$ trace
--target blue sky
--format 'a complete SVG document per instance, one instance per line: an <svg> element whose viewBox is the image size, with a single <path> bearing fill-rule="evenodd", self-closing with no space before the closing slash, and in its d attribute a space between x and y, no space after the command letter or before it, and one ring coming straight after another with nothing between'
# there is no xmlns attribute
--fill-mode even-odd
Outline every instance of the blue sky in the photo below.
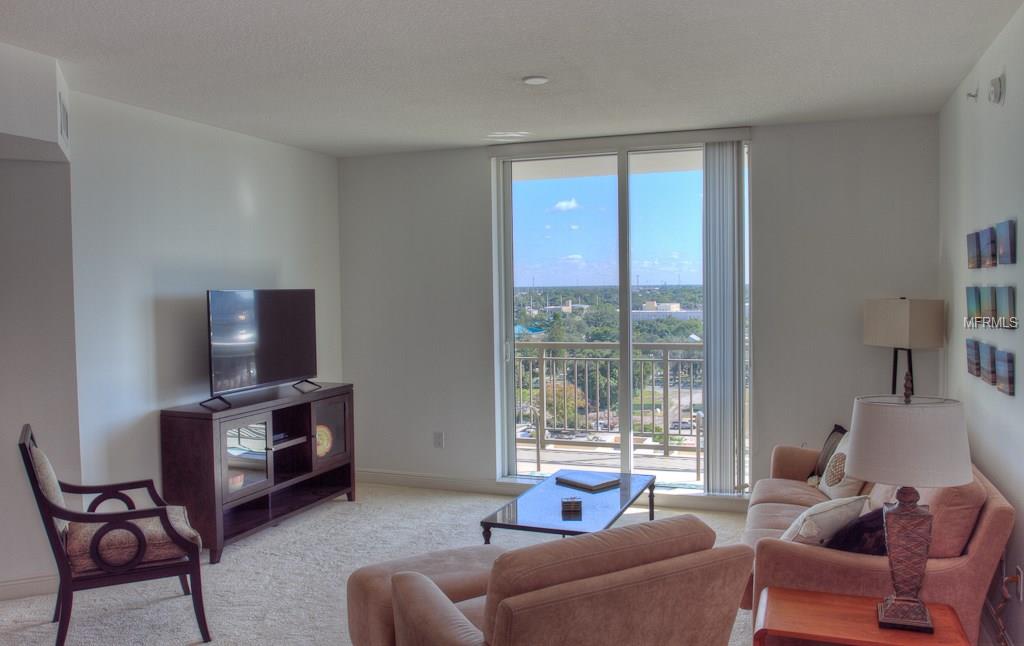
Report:
<svg viewBox="0 0 1024 646"><path fill-rule="evenodd" d="M617 219L617 191L615 175L555 179L533 179L513 181L514 282L516 287L539 286L612 285L618 284ZM632 257L631 280L642 285L680 284L702 284L702 241L701 220L703 180L701 170L635 174L630 179Z"/></svg>

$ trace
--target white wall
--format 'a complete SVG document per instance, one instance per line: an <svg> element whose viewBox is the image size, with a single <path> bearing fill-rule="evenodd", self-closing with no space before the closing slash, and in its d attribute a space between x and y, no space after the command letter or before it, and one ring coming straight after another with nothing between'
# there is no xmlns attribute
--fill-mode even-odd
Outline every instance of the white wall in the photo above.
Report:
<svg viewBox="0 0 1024 646"><path fill-rule="evenodd" d="M848 423L854 395L889 389L890 353L861 345L860 306L867 297L937 295L937 119L917 118L754 129L752 161L752 236L753 272L755 479L767 473L771 446L780 443L820 445L833 422ZM346 376L357 384L357 436L361 469L414 473L446 478L494 482L495 460L490 168L487 151L477 149L350 159L341 161L341 184L343 320ZM914 358L919 393L937 391L938 353L920 353ZM448 447L432 448L432 431L446 431Z"/></svg>
<svg viewBox="0 0 1024 646"><path fill-rule="evenodd" d="M74 483L80 476L71 247L71 219L68 163L0 161L0 364L0 410L3 414L2 447L0 454L0 507L3 511L0 538L0 599L54 589L55 567L16 444L23 423L32 423L41 447L50 458L59 477Z"/></svg>
<svg viewBox="0 0 1024 646"><path fill-rule="evenodd" d="M966 372L965 339L971 337L1015 353L1018 375L1024 358L1023 331L976 330L967 335L962 323L966 312L965 287L974 285L1015 286L1018 291L1018 316L1022 312L1020 301L1024 283L1024 253L1018 232L1018 264L988 269L967 269L965 235L1009 218L1017 218L1019 228L1024 225L1024 18L1024 8L1017 13L949 99L940 117L941 163L941 277L945 297L951 305L948 331L951 349L946 358L945 370L949 396L964 401L974 461L1018 510L1024 505L1024 475L1019 458L1024 452L1024 394L1021 390L1021 377L1017 377L1017 396L1011 398ZM1006 555L1011 573L1014 565L1024 562L1024 523L1018 522ZM1024 643L1024 617L1019 604L1012 602L1005 613L1015 643ZM987 102L988 81L1003 72L1007 74L1007 94L1002 106ZM966 99L967 91L982 90L977 102Z"/></svg>
<svg viewBox="0 0 1024 646"><path fill-rule="evenodd" d="M337 161L331 158L74 92L71 129L74 140L71 168L77 352L82 475L89 482L160 476L158 419L159 409L208 397L205 290L212 288L315 288L317 297L318 361L321 379L340 379L340 280Z"/></svg>
<svg viewBox="0 0 1024 646"><path fill-rule="evenodd" d="M56 59L0 42L0 133L44 141L57 142L58 136L57 120L58 116L57 90L64 78L59 74Z"/></svg>
<svg viewBox="0 0 1024 646"><path fill-rule="evenodd" d="M341 160L342 312L346 377L356 385L356 444L359 469L430 475L459 480L494 481L496 470L491 249L491 187L489 155L483 148ZM446 448L433 448L432 432L446 432Z"/></svg>
<svg viewBox="0 0 1024 646"><path fill-rule="evenodd" d="M865 299L884 297L938 297L937 227L938 129L934 116L754 128L751 151L751 268L753 363L753 481L768 475L772 447L778 444L820 446L834 422L848 427L855 395L890 391L891 350L862 345L862 306ZM939 351L920 351L914 354L915 391L920 394L938 393Z"/></svg>

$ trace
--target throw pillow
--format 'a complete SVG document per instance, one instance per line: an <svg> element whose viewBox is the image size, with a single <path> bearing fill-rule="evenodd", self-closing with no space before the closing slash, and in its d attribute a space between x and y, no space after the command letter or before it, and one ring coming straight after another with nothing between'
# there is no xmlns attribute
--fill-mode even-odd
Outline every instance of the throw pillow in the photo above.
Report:
<svg viewBox="0 0 1024 646"><path fill-rule="evenodd" d="M812 475L820 477L824 475L826 469L829 461L847 431L842 425L835 424L826 439L817 461L814 471Z"/></svg>
<svg viewBox="0 0 1024 646"><path fill-rule="evenodd" d="M820 490L832 499L849 497L857 495L863 486L864 481L850 477L846 473L846 461L848 448L850 441L850 434L848 433L842 436L823 473L818 484Z"/></svg>
<svg viewBox="0 0 1024 646"><path fill-rule="evenodd" d="M830 500L819 503L807 509L799 515L782 535L780 539L801 543L816 545L825 545L833 536L838 531L860 515L864 507L868 496L855 496L853 497Z"/></svg>
<svg viewBox="0 0 1024 646"><path fill-rule="evenodd" d="M826 543L826 547L847 552L883 556L887 554L882 508L870 511L855 519L841 529Z"/></svg>

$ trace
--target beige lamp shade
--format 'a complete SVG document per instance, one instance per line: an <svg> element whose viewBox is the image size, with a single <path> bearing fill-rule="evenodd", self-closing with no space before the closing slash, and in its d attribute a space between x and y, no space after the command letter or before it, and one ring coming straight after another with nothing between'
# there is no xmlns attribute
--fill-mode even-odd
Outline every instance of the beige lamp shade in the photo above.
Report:
<svg viewBox="0 0 1024 646"><path fill-rule="evenodd" d="M974 480L963 408L959 401L934 397L913 397L908 405L902 397L882 395L855 398L845 471L852 477L870 482L901 486L924 487L946 487L964 485Z"/></svg>
<svg viewBox="0 0 1024 646"><path fill-rule="evenodd" d="M895 348L918 349L935 349L943 347L945 339L945 324L944 301L938 300L893 298L866 301L864 308L864 325L863 340L866 345Z"/></svg>

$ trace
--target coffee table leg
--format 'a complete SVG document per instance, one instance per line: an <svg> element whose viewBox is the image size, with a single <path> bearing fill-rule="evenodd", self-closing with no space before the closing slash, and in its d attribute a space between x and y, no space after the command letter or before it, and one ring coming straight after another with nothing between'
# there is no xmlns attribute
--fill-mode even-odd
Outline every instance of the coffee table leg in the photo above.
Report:
<svg viewBox="0 0 1024 646"><path fill-rule="evenodd" d="M655 516L654 505L654 495L655 487L653 482L648 488L649 490L649 520L653 521Z"/></svg>
<svg viewBox="0 0 1024 646"><path fill-rule="evenodd" d="M483 536L485 545L489 545L491 538L491 528L488 526L483 526Z"/></svg>

